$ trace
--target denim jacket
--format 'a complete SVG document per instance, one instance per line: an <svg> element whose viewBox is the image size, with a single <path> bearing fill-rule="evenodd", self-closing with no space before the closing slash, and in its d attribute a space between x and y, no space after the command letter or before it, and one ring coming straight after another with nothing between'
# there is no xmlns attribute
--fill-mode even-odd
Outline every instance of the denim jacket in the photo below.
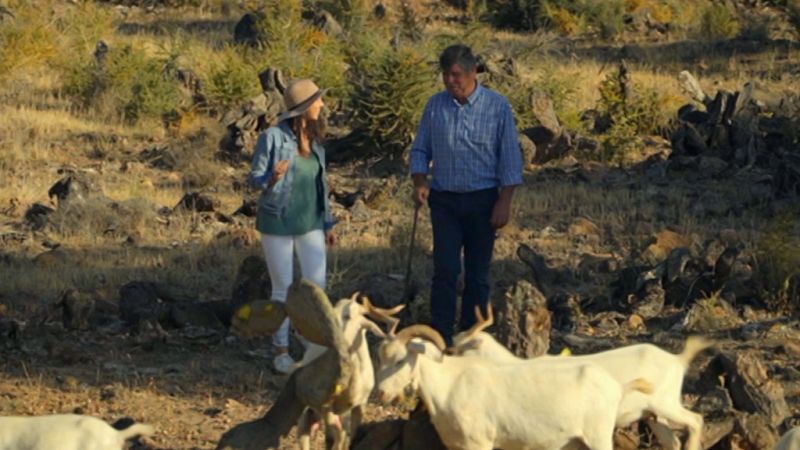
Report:
<svg viewBox="0 0 800 450"><path fill-rule="evenodd" d="M258 204L258 208L262 211L280 216L284 215L288 207L291 196L295 170L294 160L298 155L297 139L287 120L275 125L259 135L256 146L249 179L252 186L262 189ZM321 176L317 187L321 199L320 210L324 212L324 230L329 230L334 226L329 199L329 189L326 178L325 159L325 151L322 145L312 142L312 150L318 158L322 168ZM276 164L283 160L289 160L289 167L283 178L276 182L273 186L269 186L269 182L272 178Z"/></svg>

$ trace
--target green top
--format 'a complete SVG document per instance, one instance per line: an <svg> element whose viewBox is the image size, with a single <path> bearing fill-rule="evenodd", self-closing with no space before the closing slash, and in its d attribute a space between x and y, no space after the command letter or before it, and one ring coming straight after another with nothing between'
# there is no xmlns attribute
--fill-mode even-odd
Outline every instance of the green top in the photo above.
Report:
<svg viewBox="0 0 800 450"><path fill-rule="evenodd" d="M256 223L256 227L260 233L275 235L301 235L317 229L323 229L323 212L320 207L317 179L321 174L321 166L317 156L313 152L307 157L298 156L293 159L294 169L294 177L292 187L292 192L286 212L282 217L264 212L259 208Z"/></svg>

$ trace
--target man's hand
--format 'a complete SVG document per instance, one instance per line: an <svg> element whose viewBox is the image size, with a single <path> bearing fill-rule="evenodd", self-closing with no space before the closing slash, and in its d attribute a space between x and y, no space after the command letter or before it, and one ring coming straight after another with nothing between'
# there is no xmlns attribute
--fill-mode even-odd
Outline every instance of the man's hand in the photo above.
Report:
<svg viewBox="0 0 800 450"><path fill-rule="evenodd" d="M325 240L328 247L332 247L336 245L338 240L338 239L335 233L332 229L325 231Z"/></svg>
<svg viewBox="0 0 800 450"><path fill-rule="evenodd" d="M511 208L514 186L509 186L507 187L501 188L498 199L493 209L491 219L491 224L493 228L498 229L502 228L508 224L511 214Z"/></svg>
<svg viewBox="0 0 800 450"><path fill-rule="evenodd" d="M426 178L425 174L414 174L413 177L414 183L414 187L413 198L414 202L417 207L424 205L427 205L428 201L429 193L429 187Z"/></svg>
<svg viewBox="0 0 800 450"><path fill-rule="evenodd" d="M274 171L273 176L270 181L268 186L272 186L282 179L288 170L289 166L289 160L282 160L277 163Z"/></svg>

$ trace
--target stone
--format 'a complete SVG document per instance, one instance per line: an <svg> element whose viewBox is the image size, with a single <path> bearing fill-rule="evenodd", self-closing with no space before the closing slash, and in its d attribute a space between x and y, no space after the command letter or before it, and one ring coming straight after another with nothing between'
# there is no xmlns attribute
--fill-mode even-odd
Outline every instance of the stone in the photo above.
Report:
<svg viewBox="0 0 800 450"><path fill-rule="evenodd" d="M247 12L236 24L234 30L234 43L239 44L243 44L254 48L259 47L263 44L264 36L259 26L259 22L265 19L264 14L259 12Z"/></svg>
<svg viewBox="0 0 800 450"><path fill-rule="evenodd" d="M774 448L778 438L777 434L773 426L769 424L769 419L759 414L738 413L734 425L734 430L730 437L732 448L736 448L744 450L755 450L770 449Z"/></svg>
<svg viewBox="0 0 800 450"><path fill-rule="evenodd" d="M169 315L169 305L164 302L158 295L158 290L154 283L139 281L132 281L122 286L119 291L119 308L120 318L129 326L136 326L143 321L157 321L164 320Z"/></svg>
<svg viewBox="0 0 800 450"><path fill-rule="evenodd" d="M498 340L517 355L523 358L531 358L545 354L550 347L551 315L547 307L547 300L539 290L529 282L523 280L518 282L506 292L505 301L498 307L497 322Z"/></svg>
<svg viewBox="0 0 800 450"><path fill-rule="evenodd" d="M184 210L200 212L215 212L218 202L206 194L202 194L197 192L192 192L184 195L178 203L173 209L173 211L178 210Z"/></svg>
<svg viewBox="0 0 800 450"><path fill-rule="evenodd" d="M399 441L404 429L405 420L388 420L384 421L362 425L357 432L350 449L355 450L384 450L391 447L394 444Z"/></svg>
<svg viewBox="0 0 800 450"><path fill-rule="evenodd" d="M520 147L522 155L523 161L523 166L526 166L534 161L536 157L536 152L537 148L535 142L524 133L519 133L519 137Z"/></svg>
<svg viewBox="0 0 800 450"><path fill-rule="evenodd" d="M691 247L694 242L692 237L667 229L663 229L652 238L654 242L647 247L643 256L648 259L657 262L664 260L673 249L680 247Z"/></svg>
<svg viewBox="0 0 800 450"><path fill-rule="evenodd" d="M785 393L780 383L774 379L764 364L754 351L738 351L734 353L724 353L717 357L725 371L724 376L735 408L744 412L761 414L766 418L770 426L776 427L792 414L791 413L785 399Z"/></svg>
<svg viewBox="0 0 800 450"><path fill-rule="evenodd" d="M90 320L95 308L95 302L93 297L89 294L77 291L76 289L68 289L63 292L55 306L62 308L62 322L65 328L69 330L88 330L90 327Z"/></svg>

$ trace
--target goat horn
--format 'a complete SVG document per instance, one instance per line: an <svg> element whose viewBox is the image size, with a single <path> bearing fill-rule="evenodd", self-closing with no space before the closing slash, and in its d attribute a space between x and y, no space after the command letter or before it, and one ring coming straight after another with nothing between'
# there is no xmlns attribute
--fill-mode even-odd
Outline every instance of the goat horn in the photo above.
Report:
<svg viewBox="0 0 800 450"><path fill-rule="evenodd" d="M353 301L357 302L357 299L360 295L360 291L356 291L351 295L350 300Z"/></svg>
<svg viewBox="0 0 800 450"><path fill-rule="evenodd" d="M405 304L401 304L394 307L386 309L377 307L372 304L368 297L364 296L363 297L364 306L371 312L387 316L394 316L405 308Z"/></svg>
<svg viewBox="0 0 800 450"><path fill-rule="evenodd" d="M402 304L390 309L386 309L375 307L366 296L363 297L363 305L367 311L367 316L375 320L386 323L390 326L388 334L390 336L394 336L400 320L393 316L402 310L406 306Z"/></svg>
<svg viewBox="0 0 800 450"><path fill-rule="evenodd" d="M490 303L487 307L487 315L485 318L482 314L480 306L475 305L475 313L477 321L466 333L466 339L472 338L480 332L487 328L493 324L493 309Z"/></svg>
<svg viewBox="0 0 800 450"><path fill-rule="evenodd" d="M409 326L403 329L396 335L395 339L400 343L404 345L407 344L410 339L417 337L425 339L433 343L440 351L444 352L447 347L443 337L434 329L429 326L416 324Z"/></svg>

